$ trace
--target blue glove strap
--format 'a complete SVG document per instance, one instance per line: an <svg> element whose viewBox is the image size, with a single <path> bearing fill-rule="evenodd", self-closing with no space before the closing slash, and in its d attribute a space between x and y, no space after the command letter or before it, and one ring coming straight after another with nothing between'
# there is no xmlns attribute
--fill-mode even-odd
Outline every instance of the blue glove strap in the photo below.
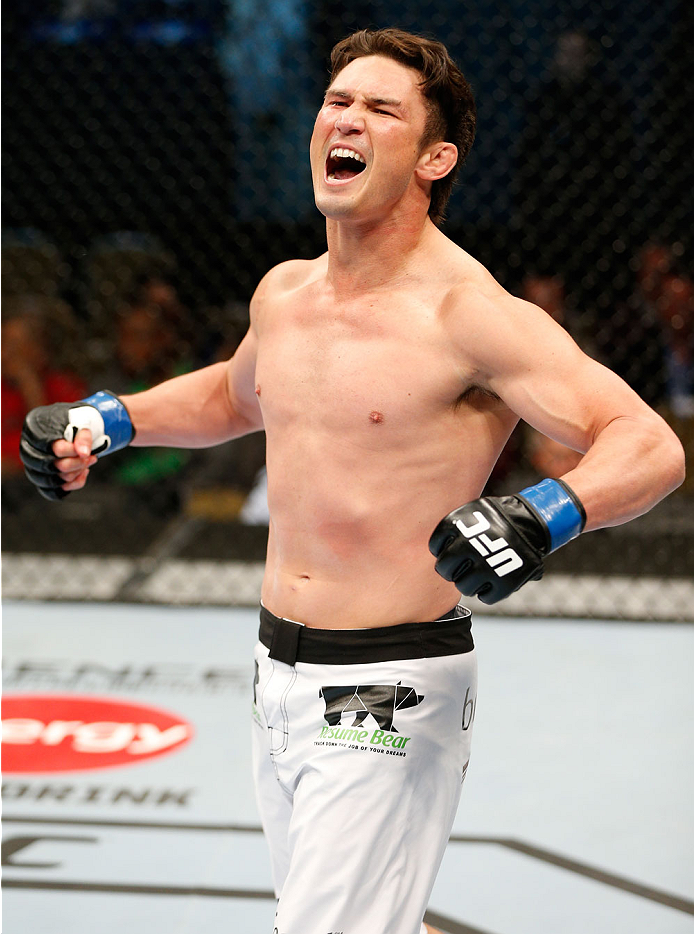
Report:
<svg viewBox="0 0 694 934"><path fill-rule="evenodd" d="M546 524L551 540L550 553L579 535L585 524L585 511L577 498L563 482L552 479L546 479L537 484L522 490L519 494Z"/></svg>
<svg viewBox="0 0 694 934"><path fill-rule="evenodd" d="M111 438L111 443L106 453L111 453L127 446L131 441L135 433L128 411L121 401L111 393L104 391L99 391L80 401L97 409L103 418L105 433Z"/></svg>

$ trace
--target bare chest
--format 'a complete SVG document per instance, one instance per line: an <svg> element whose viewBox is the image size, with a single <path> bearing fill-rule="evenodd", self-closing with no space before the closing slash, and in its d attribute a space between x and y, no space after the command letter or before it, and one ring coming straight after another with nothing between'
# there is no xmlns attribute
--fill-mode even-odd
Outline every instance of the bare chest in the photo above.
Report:
<svg viewBox="0 0 694 934"><path fill-rule="evenodd" d="M401 299L392 303L375 300L330 309L318 301L313 307L287 301L264 322L259 343L255 388L269 429L275 420L308 422L345 431L378 426L383 430L397 429L451 410L469 378L460 362L454 360L432 310L418 301Z"/></svg>

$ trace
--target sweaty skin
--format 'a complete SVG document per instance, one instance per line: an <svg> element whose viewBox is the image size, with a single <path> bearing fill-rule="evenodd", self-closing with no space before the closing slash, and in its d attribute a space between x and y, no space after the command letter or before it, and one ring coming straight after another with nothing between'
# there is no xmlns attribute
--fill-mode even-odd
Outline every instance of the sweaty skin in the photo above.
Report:
<svg viewBox="0 0 694 934"><path fill-rule="evenodd" d="M270 533L262 599L270 612L319 628L361 628L435 619L458 602L458 590L436 574L427 541L442 516L480 495L493 466L519 417L553 439L586 455L564 478L583 502L588 518L586 530L622 523L648 510L683 480L683 453L674 433L618 377L583 354L560 326L538 307L510 296L479 263L445 237L427 217L431 182L447 174L456 159L455 147L443 141L421 146L426 114L417 73L387 58L372 56L351 61L337 76L318 115L310 146L316 204L327 218L328 253L314 260L283 263L266 274L251 303L251 327L232 360L172 380L125 400L137 431L135 445L207 446L266 428ZM53 445L67 491L84 486L91 463L88 432L80 432L73 445L61 440ZM334 147L352 149L366 165L361 174L327 170Z"/></svg>

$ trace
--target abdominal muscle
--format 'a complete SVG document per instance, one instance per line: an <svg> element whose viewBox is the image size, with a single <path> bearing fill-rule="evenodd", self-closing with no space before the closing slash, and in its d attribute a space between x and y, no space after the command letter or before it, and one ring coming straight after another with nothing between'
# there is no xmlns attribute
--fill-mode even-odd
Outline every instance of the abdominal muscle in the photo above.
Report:
<svg viewBox="0 0 694 934"><path fill-rule="evenodd" d="M368 628L435 619L454 607L460 596L455 586L439 577L427 542L436 525L448 512L479 495L504 439L481 441L478 433L473 460L459 433L450 438L443 429L408 445L401 437L394 447L384 435L371 447L306 432L285 432L275 445L268 431L268 492L271 520L262 602L272 613L319 629Z"/></svg>

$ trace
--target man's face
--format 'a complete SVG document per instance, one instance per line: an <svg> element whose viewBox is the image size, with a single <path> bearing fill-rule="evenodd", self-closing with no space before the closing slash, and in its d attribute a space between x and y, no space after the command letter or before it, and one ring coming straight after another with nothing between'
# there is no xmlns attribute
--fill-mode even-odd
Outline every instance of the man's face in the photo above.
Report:
<svg viewBox="0 0 694 934"><path fill-rule="evenodd" d="M314 190L317 207L326 217L338 220L370 221L385 216L416 184L414 173L422 152L421 144L427 117L425 101L417 83L421 80L416 71L383 56L367 56L351 61L336 77L327 92L324 103L316 118L310 149Z"/></svg>

